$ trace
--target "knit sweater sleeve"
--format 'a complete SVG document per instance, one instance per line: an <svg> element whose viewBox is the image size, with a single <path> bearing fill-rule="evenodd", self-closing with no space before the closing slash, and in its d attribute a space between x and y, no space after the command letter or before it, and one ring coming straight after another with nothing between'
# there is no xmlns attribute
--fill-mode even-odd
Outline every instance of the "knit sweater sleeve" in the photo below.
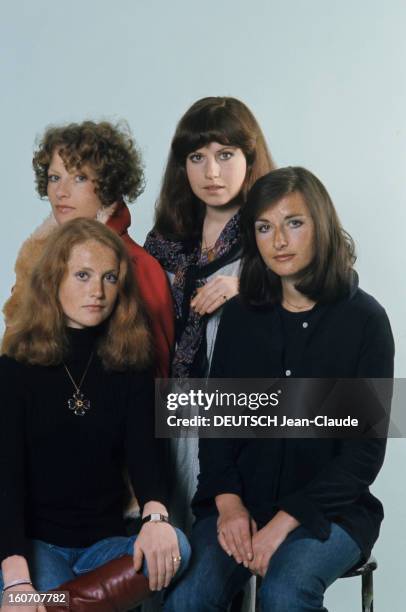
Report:
<svg viewBox="0 0 406 612"><path fill-rule="evenodd" d="M24 431L25 427L24 418L26 400L24 396L24 386L21 380L21 367L14 361L2 355L0 359L0 387L2 391L2 400L0 410L0 468L1 476L0 499L0 523L1 527L0 546L0 562L12 555L26 555L26 544L24 518L24 492L25 488L24 457L25 452L24 439Z"/></svg>
<svg viewBox="0 0 406 612"><path fill-rule="evenodd" d="M155 438L154 399L154 382L152 376L147 374L141 375L134 374L131 378L130 385L130 395L126 423L126 453L129 472L134 492L141 508L149 501L158 501L167 506L168 501L167 490L168 481L165 467L167 463L166 451L167 451L166 441Z"/></svg>

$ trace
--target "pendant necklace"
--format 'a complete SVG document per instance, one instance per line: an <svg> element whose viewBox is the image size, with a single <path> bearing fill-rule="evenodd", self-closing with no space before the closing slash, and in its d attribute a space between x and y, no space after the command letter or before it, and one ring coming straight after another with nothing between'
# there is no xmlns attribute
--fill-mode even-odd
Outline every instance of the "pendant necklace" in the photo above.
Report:
<svg viewBox="0 0 406 612"><path fill-rule="evenodd" d="M203 238L202 254L206 255L208 262L211 263L215 258L216 257L215 244L208 246L204 237Z"/></svg>
<svg viewBox="0 0 406 612"><path fill-rule="evenodd" d="M86 411L90 409L91 405L89 400L85 399L83 394L80 390L92 360L93 356L93 350L89 359L81 379L79 385L77 385L73 377L65 363L63 363L65 369L75 389L75 393L74 393L72 398L69 399L67 403L70 410L73 410L75 415L81 416L85 415Z"/></svg>

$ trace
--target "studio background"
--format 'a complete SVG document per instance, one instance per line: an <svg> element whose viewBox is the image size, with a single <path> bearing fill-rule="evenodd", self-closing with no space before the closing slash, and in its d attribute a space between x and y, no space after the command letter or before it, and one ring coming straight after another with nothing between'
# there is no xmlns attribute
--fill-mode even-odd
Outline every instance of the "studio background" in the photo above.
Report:
<svg viewBox="0 0 406 612"><path fill-rule="evenodd" d="M31 164L34 142L48 124L89 119L127 120L142 151L146 169L147 188L132 208L132 236L141 244L152 225L153 209L176 122L193 101L206 95L230 95L240 98L252 109L262 127L277 165L303 165L315 173L328 187L344 225L356 241L358 257L357 266L361 287L375 296L387 308L396 341L396 376L406 377L405 250L406 234L406 146L406 36L406 4L401 0L362 0L338 2L334 0L250 0L208 0L198 3L185 0L87 0L72 0L68 3L45 0L2 0L0 5L1 131L2 144L0 152L2 197L0 301L4 303L14 282L13 266L20 244L50 211L47 201L40 202L35 192ZM375 575L375 608L381 612L403 612L405 595L403 542L406 525L405 440L389 440L386 461L373 490L384 503L386 516L375 551L380 566ZM333 612L353 612L360 608L360 580L339 581L327 592L326 605Z"/></svg>

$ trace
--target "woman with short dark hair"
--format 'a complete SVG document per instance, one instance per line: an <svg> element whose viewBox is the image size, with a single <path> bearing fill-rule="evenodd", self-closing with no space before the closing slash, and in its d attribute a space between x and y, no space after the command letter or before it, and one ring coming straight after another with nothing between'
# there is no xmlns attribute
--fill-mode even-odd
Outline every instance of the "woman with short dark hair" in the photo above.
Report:
<svg viewBox="0 0 406 612"><path fill-rule="evenodd" d="M322 611L324 592L329 585L351 568L367 558L378 536L383 514L382 504L368 490L381 468L385 451L385 439L377 437L327 438L257 438L244 439L201 439L199 443L200 473L193 508L197 520L192 533L193 559L186 578L169 594L167 612L226 610L233 597L253 573L263 577L259 602L263 611L292 612ZM321 182L306 169L293 167L276 170L259 179L250 192L241 216L245 247L239 295L227 304L219 326L210 375L216 378L321 379L391 378L393 373L394 343L386 312L375 299L360 289L353 265L355 258L352 240L342 229L330 197Z"/></svg>
<svg viewBox="0 0 406 612"><path fill-rule="evenodd" d="M261 223L257 219L263 211L274 203L285 198L299 194L304 201L311 219L314 245L311 261L307 267L301 271L299 282L295 282L295 289L317 302L332 302L346 294L353 281L354 273L352 267L356 260L354 243L350 235L342 228L337 214L328 192L317 177L302 167L289 167L278 170L262 180L257 181L250 194L250 205L245 208L242 214L243 235L245 252L244 263L240 281L243 287L242 292L248 302L258 304L281 302L283 285L281 278L267 263L261 253L259 236L265 236L264 226L255 233L254 228Z"/></svg>
<svg viewBox="0 0 406 612"><path fill-rule="evenodd" d="M125 554L134 555L134 569L148 571L151 590L161 590L188 561L189 547L185 537L168 523L165 449L154 436L154 382L152 372L151 338L124 244L116 234L95 220L75 219L62 225L49 236L22 294L22 305L4 336L0 361L0 375L3 394L0 415L0 466L2 474L0 557L1 565L0 582L5 594L16 591L47 591ZM123 516L123 505L127 489L123 468L128 472L143 515L143 526L137 536L127 538ZM13 609L4 603L2 610Z"/></svg>

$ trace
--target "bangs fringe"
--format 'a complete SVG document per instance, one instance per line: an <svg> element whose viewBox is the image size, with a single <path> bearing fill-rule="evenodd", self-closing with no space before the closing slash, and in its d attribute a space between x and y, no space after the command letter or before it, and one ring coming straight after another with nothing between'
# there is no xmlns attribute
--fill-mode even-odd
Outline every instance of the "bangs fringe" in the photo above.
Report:
<svg viewBox="0 0 406 612"><path fill-rule="evenodd" d="M249 155L255 148L255 137L248 137L247 132L249 132L242 124L241 119L229 114L225 109L221 107L210 113L202 112L188 118L188 121L180 125L178 131L173 140L172 145L172 150L177 160L183 162L185 158L189 153L207 145L213 141L226 146L233 146L241 148L245 155Z"/></svg>
<svg viewBox="0 0 406 612"><path fill-rule="evenodd" d="M207 145L211 142L218 142L218 144L239 146L239 144L235 138L231 138L224 130L217 129L213 129L203 130L197 133L195 132L185 132L177 137L173 142L172 147L174 154L178 159L183 158L191 152Z"/></svg>

